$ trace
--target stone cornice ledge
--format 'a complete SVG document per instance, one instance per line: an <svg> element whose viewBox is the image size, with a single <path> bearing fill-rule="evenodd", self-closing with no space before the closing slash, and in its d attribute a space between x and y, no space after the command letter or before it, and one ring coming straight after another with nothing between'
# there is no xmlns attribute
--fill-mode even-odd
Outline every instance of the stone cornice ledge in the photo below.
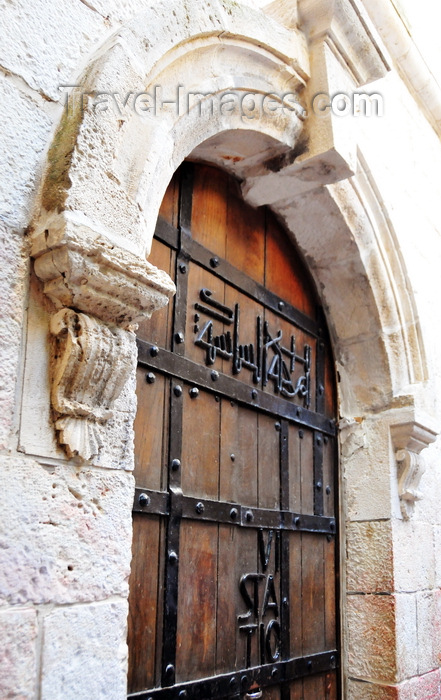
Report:
<svg viewBox="0 0 441 700"><path fill-rule="evenodd" d="M44 292L58 308L67 307L88 313L105 322L123 328L133 329L141 320L150 317L153 312L166 305L175 292L175 285L168 275L137 255L115 244L106 236L94 231L86 225L71 221L63 215L34 237L31 253L35 260L35 272L44 285Z"/></svg>
<svg viewBox="0 0 441 700"><path fill-rule="evenodd" d="M439 432L438 428L432 418L424 414L415 412L410 408L407 416L403 416L403 421L392 425L390 430L397 466L398 492L402 514L405 519L409 519L412 514L415 502L422 497L418 489L421 478L426 468L424 451L430 444L434 442Z"/></svg>

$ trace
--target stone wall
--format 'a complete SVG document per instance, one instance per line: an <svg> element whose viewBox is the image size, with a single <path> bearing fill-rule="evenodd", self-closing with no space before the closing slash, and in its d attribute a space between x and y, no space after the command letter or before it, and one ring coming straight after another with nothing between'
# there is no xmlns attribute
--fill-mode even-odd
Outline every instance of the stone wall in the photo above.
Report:
<svg viewBox="0 0 441 700"><path fill-rule="evenodd" d="M1 2L0 83L3 126L0 136L1 327L0 340L0 467L3 499L0 515L0 697L42 700L103 698L120 700L125 696L127 588L130 563L133 441L135 343L131 327L174 293L169 281L145 261L161 198L172 172L189 153L231 169L244 180L243 193L254 205L269 204L282 218L304 252L326 308L340 378L342 529L342 622L346 697L355 700L440 698L441 540L439 445L434 440L441 424L439 335L440 185L441 150L438 138L394 68L386 77L387 55L365 18L343 2L335 3L334 17L325 3L273 3L266 16L239 3L155 3L147 8L144 2L5 2ZM165 117L140 129L132 114L120 120L98 119L91 109L65 116L65 85L104 90L142 89L160 79L166 87L191 77L198 88L207 77L201 55L212 60L211 90L232 74L244 80L243 89L294 89L305 106L316 91L350 91L378 78L368 89L385 95L384 118L337 117L259 121ZM92 356L103 343L125 348L126 363L118 363L118 352L110 350L103 370L121 377L118 386L102 401L84 369L77 394L66 391L65 366L77 368L75 352L88 330ZM398 479L409 456L413 465L406 491ZM289 160L302 132L308 137L297 158ZM213 60L223 40L223 61ZM62 310L74 307L77 319Z"/></svg>

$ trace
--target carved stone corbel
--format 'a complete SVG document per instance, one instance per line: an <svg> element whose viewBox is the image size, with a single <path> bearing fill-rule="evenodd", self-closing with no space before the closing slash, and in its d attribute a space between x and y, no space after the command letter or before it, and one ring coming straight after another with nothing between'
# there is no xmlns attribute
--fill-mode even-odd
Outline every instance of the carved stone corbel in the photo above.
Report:
<svg viewBox="0 0 441 700"><path fill-rule="evenodd" d="M166 273L156 268L140 256L119 246L108 237L95 231L83 221L78 221L70 211L50 217L34 235L32 251L35 272L43 284L43 290L58 310L51 319L52 350L50 367L51 383L51 405L58 442L62 445L69 456L89 460L100 454L108 435L103 428L112 417L116 422L133 420L134 399L117 417L114 405L128 381L134 375L137 357L136 339L133 331L141 320L149 318L154 311L166 305L175 291L174 283Z"/></svg>
<svg viewBox="0 0 441 700"><path fill-rule="evenodd" d="M423 423L420 416L420 421L411 420L392 426L391 433L397 465L398 495L399 495L401 512L404 519L409 519L413 512L415 502L421 498L421 494L418 490L421 478L426 468L426 461L424 451L437 437L437 432L430 419L426 418Z"/></svg>
<svg viewBox="0 0 441 700"><path fill-rule="evenodd" d="M98 454L103 442L100 426L113 417L112 408L134 368L134 333L116 328L110 328L100 321L88 315L68 309L62 309L51 318L50 329L54 339L53 350L51 393L51 403L55 416L55 425L59 443L64 446L69 457L79 456L85 460L89 460Z"/></svg>

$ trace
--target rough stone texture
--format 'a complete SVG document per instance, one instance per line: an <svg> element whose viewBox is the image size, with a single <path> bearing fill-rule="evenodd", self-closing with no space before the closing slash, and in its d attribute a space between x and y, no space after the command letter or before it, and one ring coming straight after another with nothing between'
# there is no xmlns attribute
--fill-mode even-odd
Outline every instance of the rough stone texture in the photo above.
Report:
<svg viewBox="0 0 441 700"><path fill-rule="evenodd" d="M432 536L433 528L429 523L416 522L412 520L408 522L395 520L393 524L395 591L409 592L433 588L435 584L435 554Z"/></svg>
<svg viewBox="0 0 441 700"><path fill-rule="evenodd" d="M0 539L2 562L0 570L0 600L2 604L49 603L70 603L103 599L111 595L127 595L131 552L131 508L133 500L133 478L127 473L75 468L71 466L45 468L29 459L3 458L1 466L3 492Z"/></svg>
<svg viewBox="0 0 441 700"><path fill-rule="evenodd" d="M0 35L2 39L0 46L0 64L10 72L22 77L30 87L56 101L63 98L58 86L68 84L77 73L81 58L94 49L98 41L109 33L109 23L88 8L86 4L76 0L57 5L48 0L38 0L30 6L25 0L18 0L13 3L3 0L0 5L1 20L4 28Z"/></svg>
<svg viewBox="0 0 441 700"><path fill-rule="evenodd" d="M396 679L395 634L395 600L393 596L373 595L348 595L347 600L348 650L348 671L350 676L362 679L375 679L379 682L388 683L394 683Z"/></svg>
<svg viewBox="0 0 441 700"><path fill-rule="evenodd" d="M43 624L45 644L42 661L42 675L41 700L89 700L93 698L100 700L119 700L124 697L126 690L127 656L126 635L127 602L120 600L109 602L75 606L68 608L55 610L46 616Z"/></svg>
<svg viewBox="0 0 441 700"><path fill-rule="evenodd" d="M418 640L418 673L423 674L441 666L441 590L418 592L417 599L417 618L418 626L417 630Z"/></svg>
<svg viewBox="0 0 441 700"><path fill-rule="evenodd" d="M13 609L0 611L0 697L4 700L34 700L35 696L37 676L37 615L35 610L31 609Z"/></svg>
<svg viewBox="0 0 441 700"><path fill-rule="evenodd" d="M398 700L439 700L441 693L440 671L438 669L430 673L417 677L413 678L399 686Z"/></svg>
<svg viewBox="0 0 441 700"><path fill-rule="evenodd" d="M399 700L398 687L394 686L378 685L372 682L366 681L358 681L353 679L349 679L347 687L347 694L348 700Z"/></svg>
<svg viewBox="0 0 441 700"><path fill-rule="evenodd" d="M396 679L398 683L410 677L418 674L418 659L415 650L418 644L417 629L417 601L415 594L395 594L395 641L397 672Z"/></svg>
<svg viewBox="0 0 441 700"><path fill-rule="evenodd" d="M352 521L386 519L390 517L391 509L391 458L388 437L388 426L377 419L367 419L347 425L343 424L340 435L341 451L341 463L344 480L344 487L347 498L347 518Z"/></svg>
<svg viewBox="0 0 441 700"><path fill-rule="evenodd" d="M8 445L16 409L17 393L17 377L20 373L18 367L22 351L21 346L24 318L24 296L26 288L28 267L27 246L23 236L10 229L0 221L0 248L2 252L2 263L0 267L0 297L2 301L2 311L0 317L0 449L5 449Z"/></svg>
<svg viewBox="0 0 441 700"><path fill-rule="evenodd" d="M0 74L0 103L2 107L2 134L0 140L0 167L2 175L0 186L0 216L7 224L16 229L24 228L28 223L38 177L41 173L44 151L48 143L52 126L51 120L31 98L21 92L4 76ZM14 46L14 42L10 40L10 29L0 32L2 38L8 38L8 45ZM3 3L9 7L13 7L13 3Z"/></svg>
<svg viewBox="0 0 441 700"><path fill-rule="evenodd" d="M349 523L346 530L347 574L347 590L351 592L380 593L390 593L394 591L392 533L390 521L374 521L359 523Z"/></svg>

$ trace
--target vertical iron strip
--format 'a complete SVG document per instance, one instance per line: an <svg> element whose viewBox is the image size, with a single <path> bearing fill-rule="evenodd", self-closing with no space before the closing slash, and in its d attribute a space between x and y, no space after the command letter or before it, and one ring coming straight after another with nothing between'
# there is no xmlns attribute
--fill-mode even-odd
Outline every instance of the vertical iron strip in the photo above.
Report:
<svg viewBox="0 0 441 700"><path fill-rule="evenodd" d="M280 532L281 544L281 604L280 608L281 624L281 653L282 659L286 659L290 658L290 568L290 551L289 532ZM280 432L280 506L281 510L289 510L290 503L289 498L289 424L287 420L282 420ZM290 695L289 684L283 682L280 689L281 691L281 700L289 700Z"/></svg>
<svg viewBox="0 0 441 700"><path fill-rule="evenodd" d="M323 516L324 508L323 463L323 436L318 432L314 430L313 470L314 488L314 514ZM325 344L322 336L323 330L321 336L317 339L316 346L316 402L315 411L319 414L324 414L325 410ZM324 328L324 320L320 325Z"/></svg>
<svg viewBox="0 0 441 700"><path fill-rule="evenodd" d="M170 512L167 531L164 586L163 637L161 683L163 687L174 685L176 680L176 645L178 610L179 545L182 514L181 468L183 407L183 390L182 381L173 377L170 384L170 408L168 486L170 503ZM177 289L174 306L172 351L180 355L184 355L188 282L188 261L182 253L181 248L182 237L190 235L193 177L193 171L191 166L183 169L180 186L179 209L179 228L181 233L176 258L176 273L175 277Z"/></svg>

